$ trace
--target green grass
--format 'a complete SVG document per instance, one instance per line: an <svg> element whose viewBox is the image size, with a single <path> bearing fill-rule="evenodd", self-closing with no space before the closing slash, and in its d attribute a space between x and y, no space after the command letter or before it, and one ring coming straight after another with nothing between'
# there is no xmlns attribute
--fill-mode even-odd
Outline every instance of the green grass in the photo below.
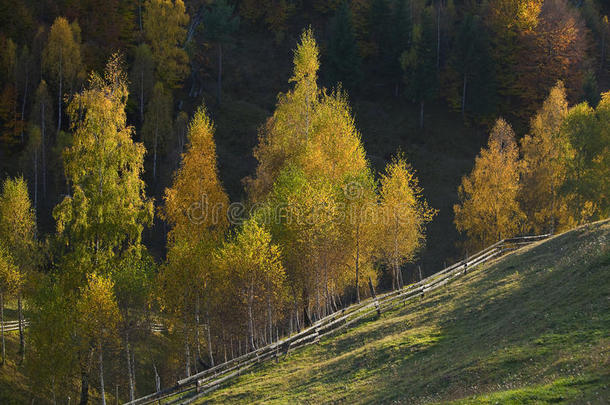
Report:
<svg viewBox="0 0 610 405"><path fill-rule="evenodd" d="M447 286L377 319L373 317L342 334L290 354L275 364L266 364L201 400L207 403L436 403L482 404L602 403L610 397L610 220L589 225L521 250L475 271Z"/></svg>
<svg viewBox="0 0 610 405"><path fill-rule="evenodd" d="M19 363L20 358L18 354L19 344L19 335L17 331L5 332L6 346L6 363L0 367L0 404L10 405L27 403L30 396L30 390L27 379L23 373L23 368ZM8 318L12 320L17 318Z"/></svg>

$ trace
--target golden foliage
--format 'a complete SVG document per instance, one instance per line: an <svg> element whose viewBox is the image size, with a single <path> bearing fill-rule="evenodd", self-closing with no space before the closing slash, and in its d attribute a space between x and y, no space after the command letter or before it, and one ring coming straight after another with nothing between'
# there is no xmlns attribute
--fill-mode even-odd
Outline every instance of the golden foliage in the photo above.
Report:
<svg viewBox="0 0 610 405"><path fill-rule="evenodd" d="M51 27L47 44L43 51L42 60L44 70L51 76L56 83L63 82L63 91L69 90L71 91L77 80L84 77L80 44L81 40L80 35L80 28L76 22L69 24L67 20L63 17L57 17ZM59 94L62 99L64 94Z"/></svg>
<svg viewBox="0 0 610 405"><path fill-rule="evenodd" d="M36 238L36 222L35 213L32 207L28 192L27 183L21 176L15 179L6 178L3 183L0 198L0 245L4 245L12 257L15 265L19 266L21 272L32 271L36 260L37 243Z"/></svg>
<svg viewBox="0 0 610 405"><path fill-rule="evenodd" d="M187 150L182 156L182 163L176 174L171 188L166 189L164 199L164 206L161 215L171 225L170 240L183 239L196 241L209 238L217 239L224 234L228 225L226 214L229 201L218 177L216 148L214 141L214 127L204 107L200 107L195 114L188 127L188 139Z"/></svg>
<svg viewBox="0 0 610 405"><path fill-rule="evenodd" d="M86 284L82 290L76 306L78 315L79 331L84 343L91 346L93 341L99 345L102 341L116 337L116 331L121 318L120 314L113 291L114 283L110 279L93 272L88 276Z"/></svg>
<svg viewBox="0 0 610 405"><path fill-rule="evenodd" d="M376 241L378 246L380 256L392 270L393 285L397 286L399 282L398 272L402 264L412 260L425 242L425 227L432 219L437 211L429 207L427 203L422 196L422 190L419 186L414 171L402 155L398 155L386 167L380 179L380 186L379 227Z"/></svg>
<svg viewBox="0 0 610 405"><path fill-rule="evenodd" d="M501 239L513 236L521 230L524 217L518 203L520 166L519 155L514 132L508 123L502 119L498 119L490 135L487 148L482 149L475 161L475 165L470 175L463 177L462 182L458 190L460 202L454 206L456 228L461 232L465 232L468 238L468 247L475 249L485 247Z"/></svg>
<svg viewBox="0 0 610 405"><path fill-rule="evenodd" d="M294 57L294 72L290 81L296 84L293 90L280 96L274 114L260 131L259 144L256 148L254 154L259 163L256 178L247 180L249 195L253 200L259 200L269 192L274 181L283 168L293 165L302 169L307 177L312 178L324 177L329 178L337 185L350 175L354 176L366 168L367 164L359 133L356 129L346 95L340 88L329 94L317 87L317 74L319 67L319 51L311 29L304 31Z"/></svg>
<svg viewBox="0 0 610 405"><path fill-rule="evenodd" d="M186 29L189 19L183 0L146 0L144 7L143 23L146 39L150 44L158 76L169 88L177 88L189 73L188 56L182 46L186 38Z"/></svg>
<svg viewBox="0 0 610 405"><path fill-rule="evenodd" d="M108 63L103 77L95 73L91 74L87 88L74 97L68 108L74 132L72 146L64 150L63 157L66 177L70 182L73 192L54 208L58 237L71 252L78 252L74 258L78 263L89 260L96 262L98 267L129 249L140 246L142 228L153 220L153 202L146 198L142 178L144 148L142 144L132 142L133 128L126 125L125 107L128 95L126 78L122 68L122 60L115 54Z"/></svg>
<svg viewBox="0 0 610 405"><path fill-rule="evenodd" d="M568 112L565 87L560 81L552 90L539 111L532 119L530 125L530 134L525 136L521 141L521 149L523 158L521 199L523 210L527 214L528 225L534 233L559 232L571 228L575 223L567 211L567 204L560 194L560 188L565 180L566 172L563 162L569 147L568 141L560 130L562 124Z"/></svg>

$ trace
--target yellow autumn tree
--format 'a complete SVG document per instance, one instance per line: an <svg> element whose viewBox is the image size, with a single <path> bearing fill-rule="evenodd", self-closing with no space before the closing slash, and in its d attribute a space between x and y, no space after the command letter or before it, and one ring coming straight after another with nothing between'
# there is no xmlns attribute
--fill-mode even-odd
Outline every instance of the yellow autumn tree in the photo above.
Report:
<svg viewBox="0 0 610 405"><path fill-rule="evenodd" d="M290 285L295 311L295 321L300 317L298 307L302 305L304 318L320 317L334 306L335 296L342 293L347 285L354 286L352 267L355 247L341 240L341 232L349 232L345 218L340 215L341 194L345 185L369 169L359 133L356 128L345 92L339 88L329 92L318 87L319 51L311 29L303 32L294 54L294 70L289 82L294 83L293 89L279 96L275 112L260 130L259 141L254 154L259 163L255 177L246 180L249 198L252 202L267 204L272 212L277 213L278 207L287 207L287 217L283 216L270 229L275 241L281 240L283 251L282 257Z"/></svg>
<svg viewBox="0 0 610 405"><path fill-rule="evenodd" d="M340 232L343 245L352 247L352 249L343 249L348 253L347 260L349 266L353 266L353 273L355 296L356 302L360 302L361 295L367 291L367 279L376 280L377 276L376 271L373 265L375 260L374 254L376 249L378 217L376 183L370 170L367 170L346 182L339 198L345 220L342 224Z"/></svg>
<svg viewBox="0 0 610 405"><path fill-rule="evenodd" d="M63 150L63 164L71 192L54 208L53 215L56 221L56 266L62 270L57 273L57 283L66 297L75 305L91 274L95 273L105 277L120 270L126 258L139 257L145 249L141 242L143 228L153 221L153 202L146 197L141 177L145 150L142 144L133 142L133 127L127 126L125 109L128 94L126 77L120 55L112 55L103 74L91 73L87 88L75 95L67 109L72 122L73 137L71 146ZM71 370L78 370L80 364L81 390L81 402L88 402L90 362L83 360L91 357L95 348L86 342L88 337L83 324L77 324L73 342L69 347L82 362L72 365ZM49 319L45 305L37 307L44 313L36 315L37 319Z"/></svg>
<svg viewBox="0 0 610 405"><path fill-rule="evenodd" d="M162 218L168 222L171 228L168 237L168 259L159 276L162 289L160 294L165 308L175 314L184 324L185 352L190 352L188 329L195 322L195 342L199 348L199 320L202 306L207 305L206 297L213 270L211 263L212 252L221 240L228 227L226 212L230 203L218 177L216 148L213 137L214 127L204 107L200 107L190 122L188 129L188 146L182 156L182 163L176 174L171 188L166 189L164 199L165 204L161 212ZM189 357L187 353L185 367L186 373L190 374ZM208 348L211 362L213 362L208 339Z"/></svg>
<svg viewBox="0 0 610 405"><path fill-rule="evenodd" d="M604 93L601 100L595 110L585 102L570 108L561 128L562 136L565 136L569 143L569 150L563 162L566 172L566 177L560 193L567 199L570 212L578 224L606 218L610 213L609 203L610 187L608 164L610 160L607 155L610 148L610 94Z"/></svg>
<svg viewBox="0 0 610 405"><path fill-rule="evenodd" d="M455 222L458 231L465 233L468 239L467 245L468 249L477 249L491 244L501 239L513 236L521 230L524 219L524 215L518 204L520 166L519 155L514 132L510 126L504 119L500 118L496 122L490 134L487 147L482 149L475 161L475 165L471 173L463 178L458 190L460 202L454 206Z"/></svg>
<svg viewBox="0 0 610 405"><path fill-rule="evenodd" d="M5 300L19 291L22 281L22 276L18 270L17 266L13 262L6 249L1 243L0 245L0 323L2 360L0 365L4 365L6 361L5 331L4 328L4 310Z"/></svg>
<svg viewBox="0 0 610 405"><path fill-rule="evenodd" d="M261 129L259 135L259 143L255 150L254 154L259 164L256 173L256 177L247 181L249 195L252 200L262 199L271 189L274 182L281 170L291 165L301 168L306 176L313 178L320 176L331 179L338 184L351 175L356 175L367 167L367 163L359 132L357 131L345 93L339 89L328 94L318 87L317 80L319 66L319 51L312 30L304 30L294 55L294 70L289 82L294 83L294 88L285 94L280 94L274 114Z"/></svg>
<svg viewBox="0 0 610 405"><path fill-rule="evenodd" d="M19 285L20 288L15 291L17 295L21 360L23 361L25 354L24 321L23 316L23 298L29 291L26 281L31 279L38 263L38 250L39 246L36 237L37 230L35 213L30 200L26 181L21 177L14 179L8 178L3 182L0 197L0 245L4 245L25 281Z"/></svg>
<svg viewBox="0 0 610 405"><path fill-rule="evenodd" d="M70 23L63 17L59 17L55 19L50 31L48 41L42 55L42 65L43 69L52 79L57 87L57 134L62 126L62 119L63 111L62 106L65 93L71 93L77 83L78 79L84 77L83 67L81 57L80 32L80 28L76 22Z"/></svg>
<svg viewBox="0 0 610 405"><path fill-rule="evenodd" d="M403 154L398 154L386 167L380 178L380 199L377 229L377 235L378 255L391 270L393 288L399 288L403 284L400 269L401 265L412 260L425 243L425 227L432 219L436 213L435 209L430 208L424 199L413 169L407 162Z"/></svg>
<svg viewBox="0 0 610 405"><path fill-rule="evenodd" d="M182 163L175 175L172 187L166 189L164 199L165 203L161 215L172 227L169 240L177 239L205 238L209 235L222 235L228 225L225 212L228 207L228 198L220 182L218 175L216 147L214 141L214 126L207 114L206 108L202 106L197 110L188 127L188 143L186 147L186 152L182 154Z"/></svg>
<svg viewBox="0 0 610 405"><path fill-rule="evenodd" d="M565 179L566 169L563 163L569 147L569 141L560 130L568 111L565 87L561 81L551 90L549 95L538 112L532 119L530 125L530 133L521 140L521 148L523 159L522 186L520 199L522 208L527 217L527 225L534 233L560 232L571 227L574 222L568 211L566 201L560 196L560 189Z"/></svg>
<svg viewBox="0 0 610 405"><path fill-rule="evenodd" d="M114 284L110 279L92 272L88 277L87 283L82 289L76 308L78 315L79 331L81 339L81 343L84 345L83 350L91 352L97 351L101 402L104 405L106 404L105 392L103 355L104 351L104 344L117 337L117 328L120 321L120 315L113 290Z"/></svg>
<svg viewBox="0 0 610 405"><path fill-rule="evenodd" d="M165 150L166 144L172 133L172 97L170 92L165 89L162 82L157 82L154 86L150 100L148 104L142 128L142 138L147 149L152 151L152 174L153 182L156 183L157 179L157 170L159 157Z"/></svg>
<svg viewBox="0 0 610 405"><path fill-rule="evenodd" d="M255 334L257 320L265 322L271 338L274 322L275 309L280 304L283 297L285 275L281 260L279 245L272 243L271 234L255 219L250 219L245 221L243 225L235 235L219 250L216 261L222 268L224 273L231 282L231 289L228 294L235 294L245 309L248 334L248 342L251 350L256 349Z"/></svg>
<svg viewBox="0 0 610 405"><path fill-rule="evenodd" d="M186 29L189 19L183 0L147 0L144 4L143 26L146 39L150 44L158 78L169 88L176 88L189 73L188 55L182 46L186 38Z"/></svg>

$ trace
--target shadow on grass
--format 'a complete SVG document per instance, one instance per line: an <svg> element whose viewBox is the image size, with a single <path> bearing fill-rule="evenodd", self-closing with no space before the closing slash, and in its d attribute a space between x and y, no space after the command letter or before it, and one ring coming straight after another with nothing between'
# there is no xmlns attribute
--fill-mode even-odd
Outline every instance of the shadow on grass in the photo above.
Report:
<svg viewBox="0 0 610 405"><path fill-rule="evenodd" d="M610 257L609 238L610 222L594 224L557 237L547 243L510 255L492 267L476 271L430 297L422 304L408 309L422 314L416 323L436 323L440 328L441 339L425 353L425 358L419 365L413 357L400 358L396 367L400 370L396 378L377 377L373 386L376 393L370 396L372 401L403 400L407 402L451 399L498 389L507 389L541 383L559 376L573 377L583 374L600 372L607 359L590 357L590 348L607 345L610 334L610 314L608 306Z"/></svg>
<svg viewBox="0 0 610 405"><path fill-rule="evenodd" d="M489 266L478 269L421 299L416 299L377 319L373 316L342 333L313 346L292 353L277 364L267 364L207 398L205 402L350 403L422 403L451 400L495 392L506 392L551 384L559 379L585 379L593 384L601 384L593 377L607 369L610 326L607 298L610 293L608 270L610 263L610 221L593 225L516 252ZM526 395L537 395L535 388ZM546 401L541 390L541 403Z"/></svg>

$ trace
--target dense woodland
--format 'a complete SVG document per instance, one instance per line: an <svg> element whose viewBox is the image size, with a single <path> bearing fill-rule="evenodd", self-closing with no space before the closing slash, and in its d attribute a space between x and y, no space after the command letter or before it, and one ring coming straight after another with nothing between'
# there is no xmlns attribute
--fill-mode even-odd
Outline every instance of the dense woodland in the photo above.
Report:
<svg viewBox="0 0 610 405"><path fill-rule="evenodd" d="M277 0L0 1L0 288L0 313L7 304L19 320L28 319L29 327L20 326L18 353L7 351L2 329L2 364L13 361L28 381L19 398L52 402L108 400L117 394L122 402L173 384L175 380L254 349L300 329L323 316L369 296L371 288L395 289L421 277L441 263L514 235L555 233L610 215L610 109L609 6L605 1L531 0L396 0L306 1Z"/></svg>

